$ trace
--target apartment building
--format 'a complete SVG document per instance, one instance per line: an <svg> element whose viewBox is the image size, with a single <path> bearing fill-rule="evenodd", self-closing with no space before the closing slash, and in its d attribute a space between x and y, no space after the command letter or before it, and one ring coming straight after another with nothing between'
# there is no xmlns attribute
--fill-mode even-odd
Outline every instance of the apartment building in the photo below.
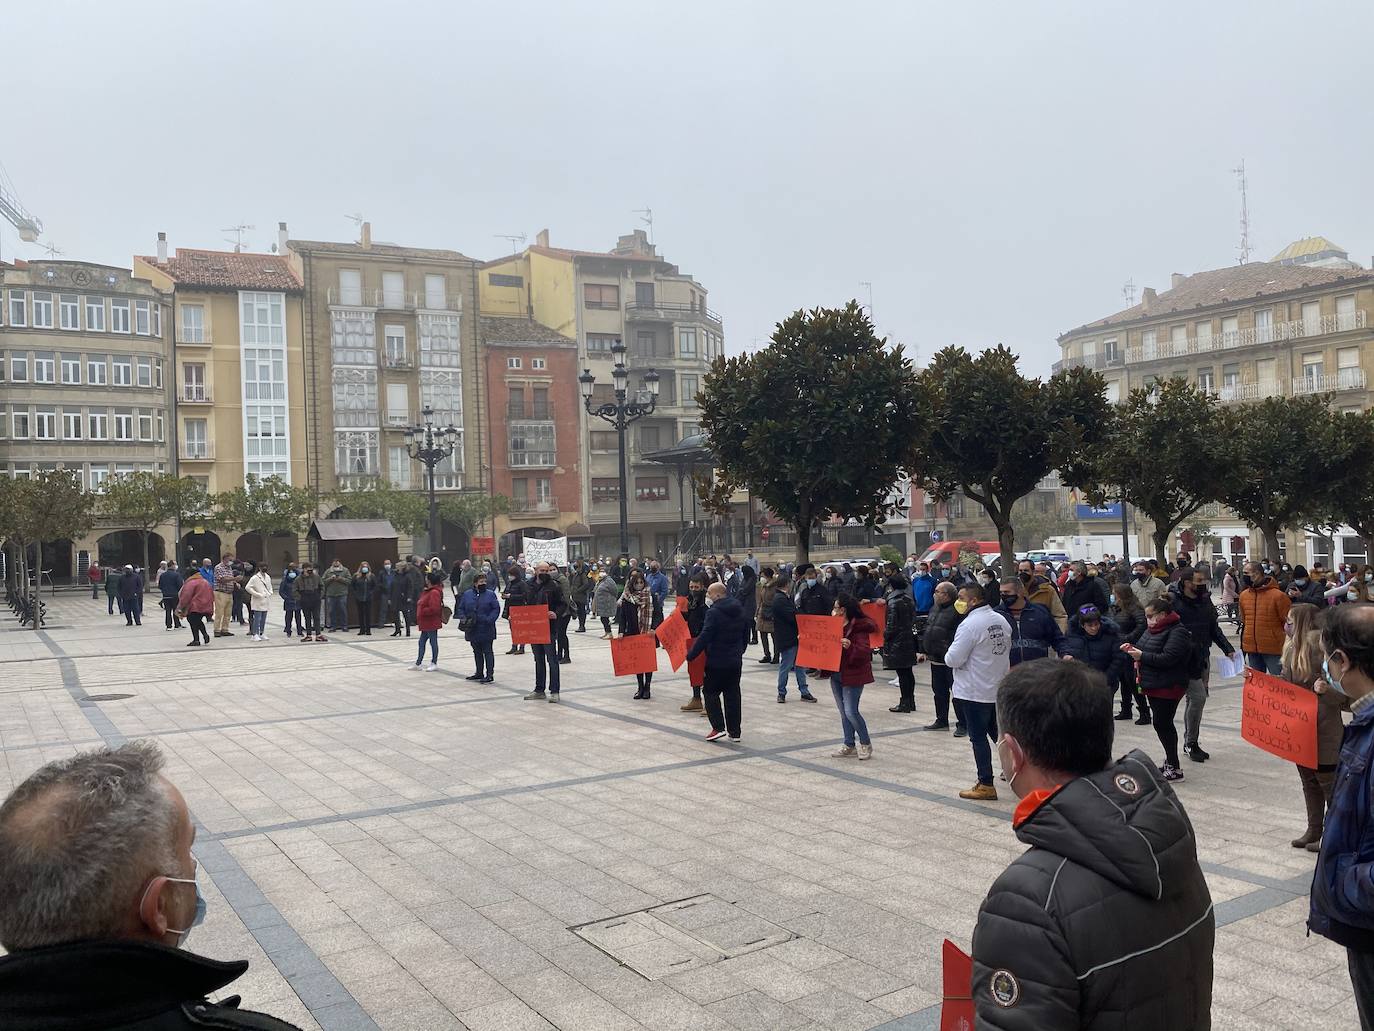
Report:
<svg viewBox="0 0 1374 1031"><path fill-rule="evenodd" d="M483 313L528 317L577 341L578 363L596 376L593 405L613 400L611 347L617 339L626 344L631 393L647 397L643 374L651 368L659 372L660 389L655 413L631 425L628 441L630 552L671 556L681 538L680 486L670 471L644 457L674 444L700 429L695 397L714 357L723 353L723 324L719 314L709 308L707 290L660 255L641 229L620 237L615 247L605 253L552 247L547 229L539 234L536 244L519 253L483 264L481 285ZM610 426L588 418L578 402L582 422L580 471L588 536L582 544L591 554L610 556L619 553L618 436Z"/></svg>
<svg viewBox="0 0 1374 1031"><path fill-rule="evenodd" d="M456 426L461 433L454 454L435 469L436 490L445 493L485 488L482 380L477 347L476 319L463 316L476 311L476 262L457 251L412 247L374 241L370 223L363 222L357 243L288 240L284 248L305 293L306 374L308 453L311 485L326 494L381 477L402 490L427 488L426 468L410 459L403 431L418 422L426 405L436 427ZM469 554L468 538L460 528L444 523L438 542L414 542L414 547L458 559Z"/></svg>
<svg viewBox="0 0 1374 1031"><path fill-rule="evenodd" d="M1173 377L1184 377L1230 404L1272 397L1330 394L1337 410L1357 412L1370 407L1374 362L1374 272L1349 262L1343 251L1321 238L1291 244L1271 262L1257 262L1189 275L1174 274L1168 290L1145 289L1139 304L1066 332L1058 339L1063 357L1053 367L1084 366L1103 372L1110 400L1119 401L1132 389ZM1218 552L1260 554L1262 541L1233 514L1217 509L1213 526ZM1310 561L1318 544L1291 534L1283 548L1290 561ZM1339 534L1336 560L1365 561L1363 546L1353 534Z"/></svg>
<svg viewBox="0 0 1374 1031"><path fill-rule="evenodd" d="M0 264L0 472L20 479L54 468L74 470L88 489L99 491L110 478L139 471L164 472L172 468L169 427L172 411L170 366L169 295L132 276L129 269L77 261L20 261ZM104 520L83 540L46 542L41 563L56 581L81 576L89 562L143 562L141 535ZM149 543L152 562L163 558L173 528L163 526Z"/></svg>

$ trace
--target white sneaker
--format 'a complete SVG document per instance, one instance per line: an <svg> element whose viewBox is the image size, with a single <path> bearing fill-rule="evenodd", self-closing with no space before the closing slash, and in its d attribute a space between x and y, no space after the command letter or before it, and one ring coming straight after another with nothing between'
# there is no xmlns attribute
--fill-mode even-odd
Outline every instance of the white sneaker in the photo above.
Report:
<svg viewBox="0 0 1374 1031"><path fill-rule="evenodd" d="M436 664L431 662L431 663L426 664L423 668L424 671L429 672L436 671L438 668Z"/></svg>
<svg viewBox="0 0 1374 1031"><path fill-rule="evenodd" d="M892 686L900 686L900 680L895 678L888 682Z"/></svg>
<svg viewBox="0 0 1374 1031"><path fill-rule="evenodd" d="M417 663L407 667L409 671L421 671L422 667L419 663Z"/></svg>

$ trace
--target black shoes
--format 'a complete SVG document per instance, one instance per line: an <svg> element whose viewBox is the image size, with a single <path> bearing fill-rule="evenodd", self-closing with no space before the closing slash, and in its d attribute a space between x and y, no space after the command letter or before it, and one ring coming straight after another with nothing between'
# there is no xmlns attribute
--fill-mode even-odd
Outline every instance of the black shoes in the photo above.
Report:
<svg viewBox="0 0 1374 1031"><path fill-rule="evenodd" d="M1136 725L1145 726L1151 725L1152 721L1150 714L1147 712L1141 712L1135 720Z"/></svg>
<svg viewBox="0 0 1374 1031"><path fill-rule="evenodd" d="M968 735L967 727L962 725L956 725L955 729L953 732L953 737L958 738L966 738Z"/></svg>
<svg viewBox="0 0 1374 1031"><path fill-rule="evenodd" d="M1201 763L1207 761L1211 756L1199 746L1195 744L1190 746L1185 746L1184 750L1189 759L1195 762Z"/></svg>
<svg viewBox="0 0 1374 1031"><path fill-rule="evenodd" d="M937 720L921 728L925 731L944 731L949 729L949 724L947 720Z"/></svg>
<svg viewBox="0 0 1374 1031"><path fill-rule="evenodd" d="M463 678L468 681L479 682L485 678L480 674L474 674Z"/></svg>
<svg viewBox="0 0 1374 1031"><path fill-rule="evenodd" d="M897 705L889 708L888 712L897 713L910 713L915 711L914 706L907 706L900 703Z"/></svg>
<svg viewBox="0 0 1374 1031"><path fill-rule="evenodd" d="M1132 715L1131 711L1128 710L1124 711L1119 711L1113 718L1117 721L1127 721L1132 719Z"/></svg>
<svg viewBox="0 0 1374 1031"><path fill-rule="evenodd" d="M815 703L819 701L812 693L801 693L800 697L802 701L806 702Z"/></svg>
<svg viewBox="0 0 1374 1031"><path fill-rule="evenodd" d="M772 660L771 656L766 655L756 661L760 664L771 664L773 660Z"/></svg>

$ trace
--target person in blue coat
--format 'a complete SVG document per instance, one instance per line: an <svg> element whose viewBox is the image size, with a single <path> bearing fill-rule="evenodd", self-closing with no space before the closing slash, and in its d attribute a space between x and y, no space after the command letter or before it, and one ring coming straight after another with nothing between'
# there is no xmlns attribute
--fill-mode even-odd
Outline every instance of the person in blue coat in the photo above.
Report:
<svg viewBox="0 0 1374 1031"><path fill-rule="evenodd" d="M302 635L302 614L295 590L295 582L301 576L296 562L292 561L288 565L281 578L278 590L283 606L285 635L289 638L293 636L293 620L295 635Z"/></svg>
<svg viewBox="0 0 1374 1031"><path fill-rule="evenodd" d="M913 574L911 592L917 616L928 616L934 603L934 591L937 581L930 571L929 563L922 563L917 571Z"/></svg>
<svg viewBox="0 0 1374 1031"><path fill-rule="evenodd" d="M1013 668L1020 663L1054 655L1063 657L1065 650L1064 636L1048 607L1028 601L1024 583L1018 578L1006 578L1000 585L1000 597L1001 603L996 611L1006 620L1012 631L1010 664Z"/></svg>
<svg viewBox="0 0 1374 1031"><path fill-rule="evenodd" d="M118 584L118 594L126 619L126 626L141 625L141 598L144 587L143 579L132 566L126 564Z"/></svg>
<svg viewBox="0 0 1374 1031"><path fill-rule="evenodd" d="M502 604L495 592L489 589L487 573L478 573L471 588L464 592L459 602L457 615L461 624L466 627L465 637L472 647L476 672L464 679L481 683L492 683L494 675L494 644L497 634L497 622L501 616Z"/></svg>

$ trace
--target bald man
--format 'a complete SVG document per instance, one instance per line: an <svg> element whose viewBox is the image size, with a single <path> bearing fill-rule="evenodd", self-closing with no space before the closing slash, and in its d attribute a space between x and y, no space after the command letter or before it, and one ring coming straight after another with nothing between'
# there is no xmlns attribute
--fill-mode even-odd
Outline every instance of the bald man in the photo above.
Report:
<svg viewBox="0 0 1374 1031"><path fill-rule="evenodd" d="M707 589L706 604L708 608L702 629L687 655L688 662L704 652L706 658L703 697L711 728L705 739L712 742L728 735L730 742L739 742L741 738L741 703L740 684L743 656L748 644L750 623L737 599L730 597L724 583L713 583Z"/></svg>

